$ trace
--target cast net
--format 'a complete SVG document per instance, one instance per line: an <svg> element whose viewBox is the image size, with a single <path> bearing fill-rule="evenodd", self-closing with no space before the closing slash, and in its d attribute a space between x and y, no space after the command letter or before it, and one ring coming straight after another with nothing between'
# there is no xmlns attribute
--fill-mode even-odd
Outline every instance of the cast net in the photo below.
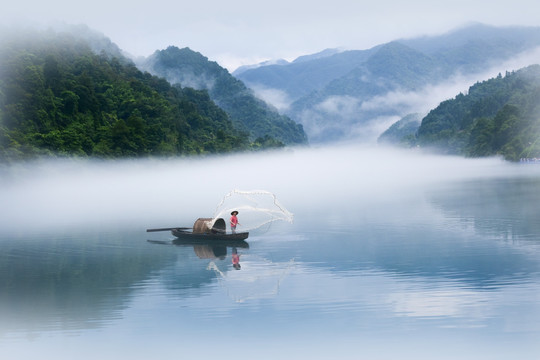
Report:
<svg viewBox="0 0 540 360"><path fill-rule="evenodd" d="M238 211L238 218L239 224L237 228L237 232L242 232L249 231L267 226L269 226L272 222L280 220L292 223L294 216L279 202L274 194L268 191L262 190L253 190L249 191L233 190L225 195L221 201L217 206L213 216L214 221L219 218L223 218L226 222L229 229L229 220L233 211Z"/></svg>

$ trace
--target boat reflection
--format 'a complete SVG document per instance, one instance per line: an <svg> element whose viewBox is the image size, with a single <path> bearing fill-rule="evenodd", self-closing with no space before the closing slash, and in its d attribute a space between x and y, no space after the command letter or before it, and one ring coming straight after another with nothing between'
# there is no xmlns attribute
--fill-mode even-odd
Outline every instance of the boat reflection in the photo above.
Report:
<svg viewBox="0 0 540 360"><path fill-rule="evenodd" d="M224 260L227 256L228 252L227 248L232 248L233 259L236 259L235 254L237 254L236 248L249 249L249 244L243 240L222 240L218 241L212 240L200 240L180 239L176 239L171 241L147 240L148 242L157 244L182 246L185 247L193 247L194 253L201 259L217 259Z"/></svg>
<svg viewBox="0 0 540 360"><path fill-rule="evenodd" d="M198 240L196 241L184 239L176 239L171 242L178 246L192 246L194 251L198 258L203 259L215 259L224 260L227 256L228 252L227 248L232 248L232 256L234 261L237 248L242 248L249 249L249 244L245 241L241 240L229 241L220 241L217 243L214 241L202 241Z"/></svg>

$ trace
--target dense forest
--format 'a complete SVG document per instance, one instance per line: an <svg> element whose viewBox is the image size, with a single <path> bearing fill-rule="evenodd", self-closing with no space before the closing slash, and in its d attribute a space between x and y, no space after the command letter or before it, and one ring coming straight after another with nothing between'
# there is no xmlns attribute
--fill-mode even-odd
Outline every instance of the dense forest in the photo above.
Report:
<svg viewBox="0 0 540 360"><path fill-rule="evenodd" d="M171 47L165 51L155 52L153 62L165 73L184 76L174 85L164 79L141 71L111 43L86 32L83 36L51 31L0 34L0 162L10 162L42 155L114 158L119 157L170 156L219 153L283 147L288 144L301 144L307 142L301 126L258 103L242 82L231 77L226 70L193 51ZM540 158L540 64L472 85L467 93L443 102L422 119L421 126L417 125L418 115L407 117L381 137L381 141L435 149L447 153L475 157L499 155L513 162L523 158ZM225 111L233 104L239 117L234 118ZM192 82L206 82L207 90L199 90L186 86L205 87ZM403 48L393 45L388 51ZM381 62L378 66L393 66Z"/></svg>
<svg viewBox="0 0 540 360"><path fill-rule="evenodd" d="M0 38L0 158L4 162L44 155L90 156L107 158L116 157L164 156L215 153L283 146L280 142L264 136L250 141L248 133L234 126L226 113L211 100L207 92L172 86L165 80L140 71L126 58L113 56L105 52L96 53L85 39L65 33L31 31L23 34L2 34Z"/></svg>
<svg viewBox="0 0 540 360"><path fill-rule="evenodd" d="M510 161L518 161L522 158L540 158L540 65L533 65L526 68L482 82L478 82L470 88L468 94L460 94L453 99L443 102L423 119L417 134L416 145L435 148L446 153L477 157L499 155Z"/></svg>
<svg viewBox="0 0 540 360"><path fill-rule="evenodd" d="M205 56L188 48L179 48L171 46L166 49L158 51L143 61L138 62L139 67L155 75L166 78L171 84L190 87L208 91L211 99L226 112L235 126L249 133L251 139L268 137L288 145L303 144L307 143L307 138L304 132L303 127L264 102L254 96L252 90L248 89L243 82L235 78L224 68L215 62L209 60Z"/></svg>

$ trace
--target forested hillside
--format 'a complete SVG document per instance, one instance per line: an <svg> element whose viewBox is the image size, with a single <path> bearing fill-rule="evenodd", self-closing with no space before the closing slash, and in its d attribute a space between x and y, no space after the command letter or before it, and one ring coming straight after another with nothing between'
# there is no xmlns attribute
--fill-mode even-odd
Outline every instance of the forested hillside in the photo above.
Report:
<svg viewBox="0 0 540 360"><path fill-rule="evenodd" d="M140 71L128 60L102 52L96 55L86 40L66 33L32 31L24 34L2 34L0 40L0 147L0 159L6 161L20 159L43 154L91 156L107 157L160 156L223 152L247 149L252 145L260 147L264 139L255 144L249 144L248 134L235 128L224 111L213 103L206 92L172 86L165 80Z"/></svg>
<svg viewBox="0 0 540 360"><path fill-rule="evenodd" d="M470 88L468 94L460 94L453 99L443 102L423 119L417 135L417 144L423 147L433 147L444 152L454 154L461 154L473 157L500 155L511 161L517 161L521 158L540 157L540 65L535 65L476 84Z"/></svg>
<svg viewBox="0 0 540 360"><path fill-rule="evenodd" d="M418 113L414 113L406 116L395 123L378 137L378 144L395 145L402 147L410 147L416 145L416 134L421 123L422 115Z"/></svg>
<svg viewBox="0 0 540 360"><path fill-rule="evenodd" d="M210 61L201 54L188 48L181 49L171 46L164 50L157 51L151 56L138 64L142 69L158 76L163 77L173 84L183 87L187 86L208 91L211 99L227 113L235 126L249 133L252 140L259 138L274 139L287 145L302 144L307 143L307 138L301 125L296 123L286 116L279 114L277 110L271 107L263 101L255 97L251 90L246 87L243 82L235 78L226 70L215 62Z"/></svg>

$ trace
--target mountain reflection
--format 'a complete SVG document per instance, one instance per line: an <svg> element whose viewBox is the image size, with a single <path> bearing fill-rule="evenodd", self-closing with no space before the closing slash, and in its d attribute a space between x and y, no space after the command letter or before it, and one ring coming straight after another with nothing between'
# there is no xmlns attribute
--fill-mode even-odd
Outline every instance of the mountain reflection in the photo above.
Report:
<svg viewBox="0 0 540 360"><path fill-rule="evenodd" d="M113 234L85 232L84 234L75 234L34 237L12 237L8 239L0 239L0 316L2 320L0 327L0 333L15 331L64 330L100 327L109 320L117 318L129 304L130 297L136 289L136 285L149 278L152 273L173 263L176 258L175 254L159 251L135 239L133 234Z"/></svg>
<svg viewBox="0 0 540 360"><path fill-rule="evenodd" d="M207 270L208 260L222 261L227 257L227 246L221 245L217 246L201 243L196 244L178 241L160 242L177 245L173 247L154 246L141 239L142 234L109 234L86 232L82 235L69 235L33 238L14 237L0 241L0 315L1 319L0 334L16 332L39 332L45 330L70 330L98 328L122 316L122 311L129 307L132 298L146 281L160 281L175 296L192 296L197 290L211 283L216 277L215 273ZM232 245L242 249L250 248L247 242L238 242Z"/></svg>
<svg viewBox="0 0 540 360"><path fill-rule="evenodd" d="M434 206L441 209L448 217L458 218L464 223L471 223L477 233L507 240L530 240L538 241L537 234L540 234L540 220L538 216L538 204L540 204L540 181L536 178L512 178L510 179L501 179L481 180L453 183L443 188L428 192L429 199Z"/></svg>

